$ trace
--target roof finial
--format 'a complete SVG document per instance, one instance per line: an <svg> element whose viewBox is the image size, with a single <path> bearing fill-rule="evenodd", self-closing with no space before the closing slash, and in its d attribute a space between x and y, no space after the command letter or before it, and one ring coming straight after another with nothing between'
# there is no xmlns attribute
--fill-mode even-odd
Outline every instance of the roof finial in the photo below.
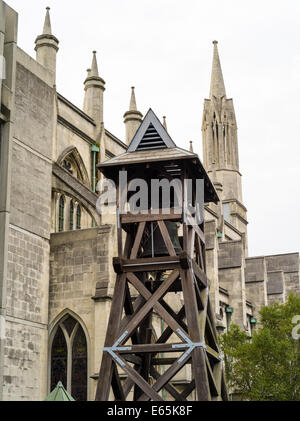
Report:
<svg viewBox="0 0 300 421"><path fill-rule="evenodd" d="M163 126L167 132L168 129L167 128L166 116L163 116Z"/></svg>
<svg viewBox="0 0 300 421"><path fill-rule="evenodd" d="M130 111L137 111L136 99L135 94L135 87L131 87L132 90L131 95L129 110Z"/></svg>
<svg viewBox="0 0 300 421"><path fill-rule="evenodd" d="M99 73L98 69L97 58L96 56L97 52L95 51L93 51L93 57L91 69L90 75L91 77L96 76L94 77L99 77Z"/></svg>
<svg viewBox="0 0 300 421"><path fill-rule="evenodd" d="M193 147L193 141L190 141L190 149L189 147L190 152L194 152Z"/></svg>
<svg viewBox="0 0 300 421"><path fill-rule="evenodd" d="M131 94L130 101L129 110L125 112L124 117L124 121L126 133L126 141L127 145L129 145L134 136L138 129L142 121L143 117L142 112L138 111L137 106L135 92L135 87L131 87Z"/></svg>
<svg viewBox="0 0 300 421"><path fill-rule="evenodd" d="M52 35L52 30L51 26L50 15L49 10L50 12L50 7L46 7L46 13L44 25L43 30L43 35Z"/></svg>
<svg viewBox="0 0 300 421"><path fill-rule="evenodd" d="M218 50L218 41L214 40L216 41L213 41L214 47L213 59L212 72L211 78L210 97L211 98L214 96L218 98L220 98L227 95L226 94L224 82L221 66Z"/></svg>

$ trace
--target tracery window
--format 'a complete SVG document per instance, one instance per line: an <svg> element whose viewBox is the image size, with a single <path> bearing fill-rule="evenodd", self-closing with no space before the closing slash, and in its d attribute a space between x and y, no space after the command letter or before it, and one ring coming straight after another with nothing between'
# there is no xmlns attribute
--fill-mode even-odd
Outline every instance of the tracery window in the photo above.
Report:
<svg viewBox="0 0 300 421"><path fill-rule="evenodd" d="M58 382L61 381L66 389L76 401L87 401L87 343L85 334L80 324L72 316L67 316L59 324L52 342L51 351L51 378L50 382L51 390L55 388Z"/></svg>

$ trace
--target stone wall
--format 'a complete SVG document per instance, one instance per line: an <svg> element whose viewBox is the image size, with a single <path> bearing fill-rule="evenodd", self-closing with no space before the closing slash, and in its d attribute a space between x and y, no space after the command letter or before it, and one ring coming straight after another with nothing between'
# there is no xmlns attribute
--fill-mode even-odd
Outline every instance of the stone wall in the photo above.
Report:
<svg viewBox="0 0 300 421"><path fill-rule="evenodd" d="M291 292L300 294L300 289L299 266L299 253L291 253L287 254L283 254L270 256L265 256L267 267L267 272L283 271L284 275L284 280L286 293L287 297Z"/></svg>
<svg viewBox="0 0 300 421"><path fill-rule="evenodd" d="M102 227L76 231L51 234L50 279L49 316L50 325L49 330L49 335L64 314L69 311L79 320L87 334L89 353L88 358L89 362L88 371L88 396L91 401L94 397L96 382L89 377L99 372L102 352L110 309L110 303L115 277L112 266L112 257L114 257L114 226L102 226Z"/></svg>
<svg viewBox="0 0 300 421"><path fill-rule="evenodd" d="M49 275L49 251L51 199L53 115L54 89L51 85L51 78L43 67L37 64L19 49L17 55L13 134L10 194L11 198L10 221L8 243L7 274L6 326L5 335L3 400L43 400L46 396L45 380L46 376Z"/></svg>
<svg viewBox="0 0 300 421"><path fill-rule="evenodd" d="M223 242L219 243L219 257L218 261L219 271L219 281L220 287L224 288L228 291L230 299L230 306L232 306L234 310L232 317L232 322L238 324L241 329L247 329L246 301L245 278L245 273L244 275L245 268L244 247L242 241L231 241L227 242Z"/></svg>
<svg viewBox="0 0 300 421"><path fill-rule="evenodd" d="M253 314L255 318L259 318L259 312L262 307L268 305L267 286L267 280L266 263L264 257L258 257L256 258L247 258L246 261L245 279L246 293L247 300L250 300L254 307L254 311Z"/></svg>

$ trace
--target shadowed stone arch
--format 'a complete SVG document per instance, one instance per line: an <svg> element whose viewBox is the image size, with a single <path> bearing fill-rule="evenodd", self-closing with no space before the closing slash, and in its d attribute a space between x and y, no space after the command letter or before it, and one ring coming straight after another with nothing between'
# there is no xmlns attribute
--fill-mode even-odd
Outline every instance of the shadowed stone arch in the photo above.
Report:
<svg viewBox="0 0 300 421"><path fill-rule="evenodd" d="M83 160L78 150L75 146L71 146L67 148L60 154L60 155L56 163L66 169L68 169L64 167L64 161L68 160L72 162L72 163L76 169L77 173L77 178L86 185L90 187L90 179Z"/></svg>

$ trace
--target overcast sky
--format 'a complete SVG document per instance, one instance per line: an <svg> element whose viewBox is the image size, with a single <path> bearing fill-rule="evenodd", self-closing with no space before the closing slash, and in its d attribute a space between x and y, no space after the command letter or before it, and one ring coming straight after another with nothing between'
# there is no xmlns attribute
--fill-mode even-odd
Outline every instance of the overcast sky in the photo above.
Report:
<svg viewBox="0 0 300 421"><path fill-rule="evenodd" d="M208 98L214 38L219 41L219 50L228 97L234 100L239 132L240 169L243 176L243 201L248 210L249 256L300 251L299 204L300 106L300 0L253 0L249 1L233 0L150 0L6 0L19 14L19 46L35 58L34 40L42 31L46 5L50 7L53 34L61 41L58 59L57 90L81 109L83 101L83 84L87 68L91 66L92 51L97 49L100 74L106 82L104 117L106 128L124 141L123 113L128 110L131 86L135 86L138 109L145 114L150 106L160 119L166 114L169 133L178 146L188 148L189 141L193 139L195 151L202 157L201 127L204 98Z"/></svg>

